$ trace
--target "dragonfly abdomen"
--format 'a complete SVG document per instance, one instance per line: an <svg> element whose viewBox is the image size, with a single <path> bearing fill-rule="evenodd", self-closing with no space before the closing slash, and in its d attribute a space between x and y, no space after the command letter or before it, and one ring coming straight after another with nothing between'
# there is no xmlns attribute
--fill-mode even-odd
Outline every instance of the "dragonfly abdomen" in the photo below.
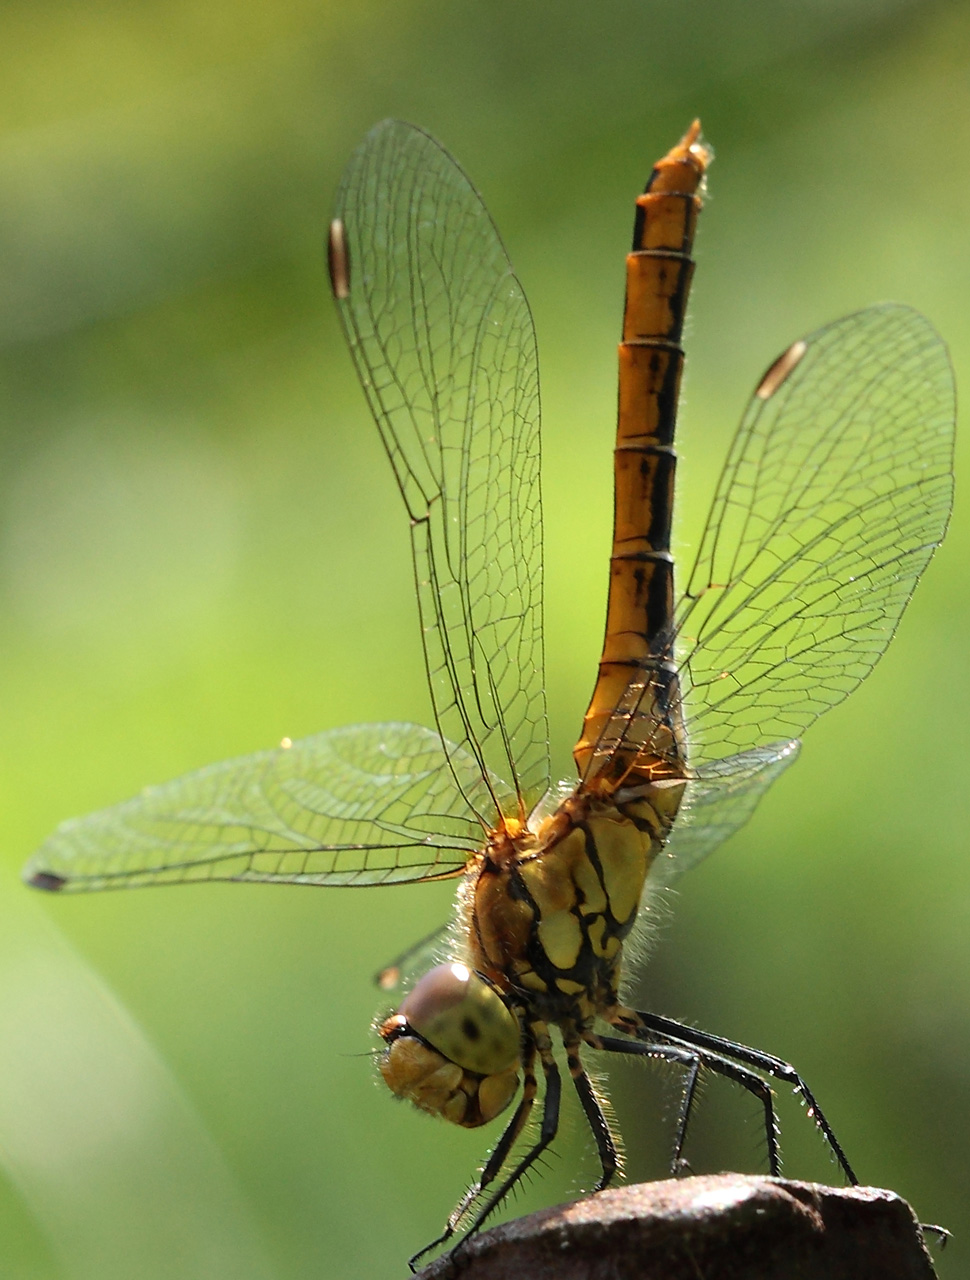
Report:
<svg viewBox="0 0 970 1280"><path fill-rule="evenodd" d="M674 673L661 671L670 649L674 593L674 565L670 547L676 456L673 448L678 395L684 357L680 342L693 266L690 254L701 201L700 191L711 152L700 142L698 122L654 169L643 195L638 198L632 250L627 256L625 309L619 355L619 409L615 452L615 508L606 632L597 683L574 754L581 775L587 780L604 766L615 783L625 779L649 743L650 725L620 737L610 727L632 681L655 686L643 707L639 699L633 712L650 711L658 722L672 721L655 754L677 758L682 735ZM643 673L653 670L657 676L645 683Z"/></svg>

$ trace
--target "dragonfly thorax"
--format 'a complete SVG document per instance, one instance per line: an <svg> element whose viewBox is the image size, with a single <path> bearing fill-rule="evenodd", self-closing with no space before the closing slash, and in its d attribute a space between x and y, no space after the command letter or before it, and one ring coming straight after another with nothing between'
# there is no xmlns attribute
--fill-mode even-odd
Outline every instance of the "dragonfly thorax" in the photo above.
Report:
<svg viewBox="0 0 970 1280"><path fill-rule="evenodd" d="M635 922L647 875L669 832L683 793L684 782L642 785L622 804L588 794L582 785L559 805L529 841L492 841L467 874L464 902L471 966L483 973L522 1007L525 1021L573 1022L584 1026L616 1003L623 944Z"/></svg>

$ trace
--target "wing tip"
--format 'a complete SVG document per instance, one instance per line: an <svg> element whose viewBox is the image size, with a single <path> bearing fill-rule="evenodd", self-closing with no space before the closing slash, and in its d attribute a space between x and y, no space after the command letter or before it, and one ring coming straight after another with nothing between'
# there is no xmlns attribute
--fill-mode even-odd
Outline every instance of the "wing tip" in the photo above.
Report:
<svg viewBox="0 0 970 1280"><path fill-rule="evenodd" d="M350 297L350 259L344 222L341 217L335 217L330 224L328 239L328 267L332 293L335 299L342 301Z"/></svg>
<svg viewBox="0 0 970 1280"><path fill-rule="evenodd" d="M50 892L57 892L63 889L67 883L67 878L52 872L43 870L32 870L28 867L24 874L24 882L31 887Z"/></svg>

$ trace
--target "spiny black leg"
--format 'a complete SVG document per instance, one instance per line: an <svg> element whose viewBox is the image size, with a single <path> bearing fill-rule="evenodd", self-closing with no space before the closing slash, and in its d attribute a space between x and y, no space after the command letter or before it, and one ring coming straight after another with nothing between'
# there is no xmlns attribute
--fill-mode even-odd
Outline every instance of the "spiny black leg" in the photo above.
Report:
<svg viewBox="0 0 970 1280"><path fill-rule="evenodd" d="M952 1238L952 1234L948 1229L936 1224L931 1224L919 1223L920 1229L925 1236L928 1233L935 1235L938 1244L941 1251L945 1248L948 1242Z"/></svg>
<svg viewBox="0 0 970 1280"><path fill-rule="evenodd" d="M476 1215L463 1238L455 1248L460 1248L481 1226L551 1143L558 1130L561 1096L561 1076L550 1051L542 1053L542 1064L545 1080L542 1118L539 1139L520 1161Z"/></svg>
<svg viewBox="0 0 970 1280"><path fill-rule="evenodd" d="M701 1063L696 1058L685 1079L675 1134L675 1140L670 1169L672 1176L678 1176L691 1170L682 1156L700 1075Z"/></svg>
<svg viewBox="0 0 970 1280"><path fill-rule="evenodd" d="M460 1203L461 1213L456 1209L451 1218L456 1227L463 1213L484 1188L488 1186L501 1171L515 1142L523 1130L533 1107L538 1088L535 1072L535 1049L531 1048L523 1064L523 1096L512 1118L489 1157L479 1178Z"/></svg>
<svg viewBox="0 0 970 1280"><path fill-rule="evenodd" d="M778 1142L778 1128L771 1089L759 1076L725 1057L712 1052L688 1046L669 1043L665 1041L653 1042L638 1039L631 1041L598 1035L599 1044L607 1051L631 1055L647 1056L680 1063L691 1070L696 1066L703 1067L734 1081L751 1093L762 1103L770 1176L780 1176L781 1169ZM678 1135L682 1147L686 1134Z"/></svg>
<svg viewBox="0 0 970 1280"><path fill-rule="evenodd" d="M516 1140L524 1128L532 1109L538 1088L534 1067L534 1051L523 1064L523 1095L513 1115L488 1159L479 1178L467 1189L450 1215L442 1233L408 1260L412 1272L416 1271L418 1262L429 1253L444 1244L454 1235L466 1213L485 1187L493 1181L503 1166Z"/></svg>
<svg viewBox="0 0 970 1280"><path fill-rule="evenodd" d="M703 1048L739 1061L789 1084L805 1103L809 1114L833 1153L847 1180L852 1185L858 1185L859 1181L830 1125L805 1082L793 1066L775 1056L728 1039L704 1032L658 1015L637 1011L636 1016L646 1030L686 1046Z"/></svg>
<svg viewBox="0 0 970 1280"><path fill-rule="evenodd" d="M570 1073L587 1119L595 1139L602 1173L593 1191L603 1190L609 1185L617 1169L618 1161L616 1143L608 1122L590 1081L577 1054L572 1051L566 1051Z"/></svg>

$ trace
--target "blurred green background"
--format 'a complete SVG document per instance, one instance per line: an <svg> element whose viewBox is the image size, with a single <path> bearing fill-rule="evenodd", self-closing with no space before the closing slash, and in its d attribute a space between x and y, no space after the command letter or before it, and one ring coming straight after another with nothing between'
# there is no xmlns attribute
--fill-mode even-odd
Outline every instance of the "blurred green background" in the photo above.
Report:
<svg viewBox="0 0 970 1280"><path fill-rule="evenodd" d="M196 766L346 722L427 717L404 522L328 298L321 245L335 185L350 151L376 119L397 114L429 128L462 160L495 216L535 310L544 387L548 677L556 769L564 776L599 654L609 541L615 354L633 199L655 159L698 113L718 154L699 240L681 440L682 563L743 400L771 358L798 334L874 300L904 300L926 311L950 343L959 383L970 387L970 16L967 4L866 0L548 2L216 0L97 4L3 0L0 152L0 857L0 1249L4 1275L32 1280L400 1276L406 1256L436 1232L491 1136L453 1131L381 1096L369 1060L373 970L447 913L448 885L340 892L225 885L54 901L18 884L20 864L54 824ZM639 985L644 1003L787 1057L807 1075L863 1179L895 1188L957 1235L939 1264L943 1277L970 1276L970 869L965 778L970 757L968 529L959 500L950 534L873 680L817 728L747 830L682 884L676 912ZM634 1179L663 1173L675 1094L662 1072L621 1062L609 1075ZM726 1083L710 1084L690 1153L697 1170L764 1168L756 1106ZM514 1206L519 1211L572 1196L594 1175L591 1146L573 1110L549 1166ZM810 1123L783 1097L783 1141L791 1176L835 1177Z"/></svg>

